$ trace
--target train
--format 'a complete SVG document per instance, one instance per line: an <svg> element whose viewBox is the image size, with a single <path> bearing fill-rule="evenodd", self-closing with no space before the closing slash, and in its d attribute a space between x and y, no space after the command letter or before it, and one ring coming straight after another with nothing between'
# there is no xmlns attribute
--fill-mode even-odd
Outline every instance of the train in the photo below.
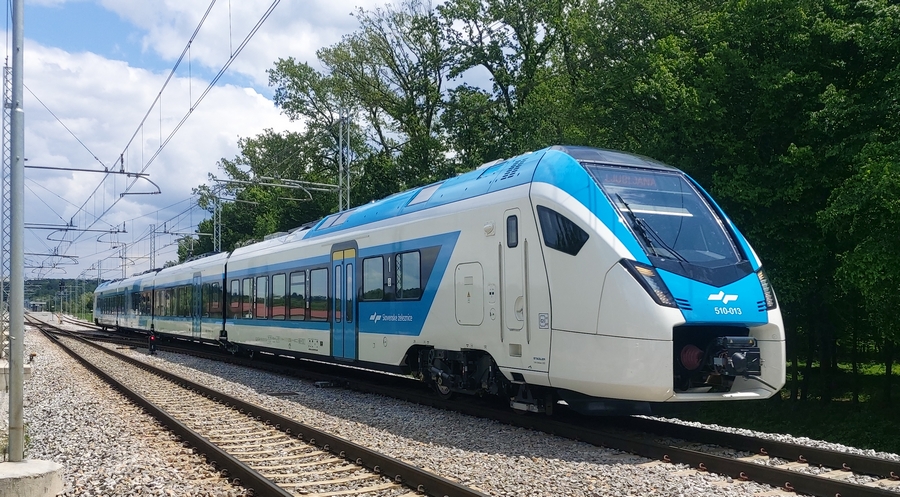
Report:
<svg viewBox="0 0 900 497"><path fill-rule="evenodd" d="M656 407L688 402L764 399L776 394L785 383L785 339L782 319L773 288L752 246L710 195L683 170L631 153L580 146L554 146L491 163L454 177L330 215L318 221L256 243L132 277L102 283L95 291L94 318L98 325L217 344L235 353L266 353L413 376L446 397L456 394L499 395L517 412L551 413L558 403L585 414L651 412Z"/></svg>

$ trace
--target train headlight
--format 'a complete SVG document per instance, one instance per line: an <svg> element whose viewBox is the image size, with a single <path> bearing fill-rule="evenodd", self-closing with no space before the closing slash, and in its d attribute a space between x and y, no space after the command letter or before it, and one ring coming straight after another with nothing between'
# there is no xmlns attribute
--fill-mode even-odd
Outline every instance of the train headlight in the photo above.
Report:
<svg viewBox="0 0 900 497"><path fill-rule="evenodd" d="M624 266L649 294L657 304L664 306L678 308L674 298L659 275L653 267L631 260L623 259L621 262Z"/></svg>
<svg viewBox="0 0 900 497"><path fill-rule="evenodd" d="M769 280L763 269L762 268L756 273L760 282L764 295L767 309L770 310L777 307L777 303L773 289Z"/></svg>

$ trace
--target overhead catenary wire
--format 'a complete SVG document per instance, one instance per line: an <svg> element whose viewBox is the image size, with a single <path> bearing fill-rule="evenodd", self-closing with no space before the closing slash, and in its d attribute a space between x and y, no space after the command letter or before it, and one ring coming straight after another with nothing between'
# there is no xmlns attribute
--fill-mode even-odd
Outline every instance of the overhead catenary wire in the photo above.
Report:
<svg viewBox="0 0 900 497"><path fill-rule="evenodd" d="M90 155L102 166L107 169L106 164L93 153L87 146L64 122L27 86L23 83L24 88L43 106L45 110L53 116L56 120Z"/></svg>
<svg viewBox="0 0 900 497"><path fill-rule="evenodd" d="M268 8L245 37L197 99L189 108L180 121L160 144L156 151L152 155L142 166L140 173L144 173L155 160L187 120L200 103L211 90L242 51L278 5L281 0L273 0ZM161 110L162 89L134 133L120 156L123 156L141 129L154 106L158 103ZM110 211L135 184L137 180L133 180L125 189L100 215L96 216L88 228L92 226ZM181 62L191 43L199 30L199 24L175 66ZM173 76L175 69L174 67L164 85L163 90ZM95 195L102 183L92 192L91 196ZM208 9L203 19L204 21L210 10ZM73 242L80 238L80 234ZM214 0L209 7L211 9ZM89 201L90 197L84 203Z"/></svg>

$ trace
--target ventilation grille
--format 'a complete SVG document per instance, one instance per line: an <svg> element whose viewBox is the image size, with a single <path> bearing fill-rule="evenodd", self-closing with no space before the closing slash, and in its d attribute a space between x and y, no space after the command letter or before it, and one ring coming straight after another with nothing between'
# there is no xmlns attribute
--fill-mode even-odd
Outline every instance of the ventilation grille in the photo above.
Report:
<svg viewBox="0 0 900 497"><path fill-rule="evenodd" d="M685 311L692 311L692 307L689 301L686 299L675 298L676 303L679 307L680 308Z"/></svg>
<svg viewBox="0 0 900 497"><path fill-rule="evenodd" d="M507 168L502 176L499 180L500 181L510 178L516 175L517 171L524 162L524 158L519 160L515 161Z"/></svg>

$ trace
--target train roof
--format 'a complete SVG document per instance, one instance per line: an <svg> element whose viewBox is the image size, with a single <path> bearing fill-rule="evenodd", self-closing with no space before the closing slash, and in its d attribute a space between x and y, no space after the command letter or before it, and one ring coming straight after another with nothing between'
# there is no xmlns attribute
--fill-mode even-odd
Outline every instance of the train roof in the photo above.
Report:
<svg viewBox="0 0 900 497"><path fill-rule="evenodd" d="M649 157L619 151L582 146L552 146L550 150L557 150L566 153L577 161L623 166L672 171L678 171L678 169Z"/></svg>
<svg viewBox="0 0 900 497"><path fill-rule="evenodd" d="M304 233L303 238L311 238L337 232L433 207L468 199L496 191L530 183L539 165L556 170L580 166L581 162L597 163L610 165L672 171L679 170L661 162L634 154L619 151L580 146L555 146L511 158L486 164L474 170L446 180L395 194L380 200L328 216Z"/></svg>
<svg viewBox="0 0 900 497"><path fill-rule="evenodd" d="M167 276L173 273L181 273L187 268L193 270L197 270L217 265L224 264L225 260L227 260L230 254L227 252L219 252L201 258L190 260L180 264L161 269L156 275L159 276Z"/></svg>
<svg viewBox="0 0 900 497"><path fill-rule="evenodd" d="M294 240L300 239L305 230L302 230L291 233L286 233L244 246L235 248L230 257L231 260L237 260L261 250L279 246Z"/></svg>

